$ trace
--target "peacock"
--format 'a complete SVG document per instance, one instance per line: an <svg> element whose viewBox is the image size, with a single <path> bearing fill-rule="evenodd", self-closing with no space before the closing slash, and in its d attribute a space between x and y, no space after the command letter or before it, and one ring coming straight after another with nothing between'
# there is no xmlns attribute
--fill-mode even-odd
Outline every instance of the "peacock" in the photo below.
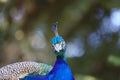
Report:
<svg viewBox="0 0 120 80"><path fill-rule="evenodd" d="M66 44L63 38L59 34L57 28L58 22L57 22L53 24L52 29L54 31L55 35L56 36L52 38L51 42L53 51L56 56L56 61L53 67L50 65L49 65L42 63L32 62L28 61L24 62L19 62L8 65L4 67L0 68L0 80L75 80L73 76L72 72L69 66L66 61L66 55L65 57L66 48Z"/></svg>

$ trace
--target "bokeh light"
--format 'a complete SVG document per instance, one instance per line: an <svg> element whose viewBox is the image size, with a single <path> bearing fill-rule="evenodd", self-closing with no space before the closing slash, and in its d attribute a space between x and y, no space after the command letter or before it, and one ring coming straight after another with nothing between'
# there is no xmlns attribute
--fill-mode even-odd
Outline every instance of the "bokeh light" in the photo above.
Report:
<svg viewBox="0 0 120 80"><path fill-rule="evenodd" d="M75 39L71 42L68 43L67 46L66 56L69 57L79 57L83 56L85 52L84 48L84 44L82 40L78 38Z"/></svg>
<svg viewBox="0 0 120 80"><path fill-rule="evenodd" d="M90 34L88 38L88 42L91 47L95 48L99 47L102 43L100 35L95 32L94 32Z"/></svg>
<svg viewBox="0 0 120 80"><path fill-rule="evenodd" d="M119 30L120 24L120 9L112 9L110 18L111 22L114 26L118 27Z"/></svg>
<svg viewBox="0 0 120 80"><path fill-rule="evenodd" d="M9 0L0 0L0 2L5 3Z"/></svg>
<svg viewBox="0 0 120 80"><path fill-rule="evenodd" d="M44 35L42 31L43 30L38 30L40 29L36 30L31 34L30 35L29 40L32 47L38 50L40 49L44 49L46 46L46 40Z"/></svg>
<svg viewBox="0 0 120 80"><path fill-rule="evenodd" d="M24 37L24 32L22 30L18 30L17 32L16 30L15 36L17 40L22 40Z"/></svg>

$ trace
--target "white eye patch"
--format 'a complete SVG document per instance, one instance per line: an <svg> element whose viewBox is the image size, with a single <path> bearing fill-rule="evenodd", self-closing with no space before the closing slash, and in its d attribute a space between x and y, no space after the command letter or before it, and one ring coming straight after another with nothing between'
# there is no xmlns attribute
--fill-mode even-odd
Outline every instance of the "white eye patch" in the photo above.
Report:
<svg viewBox="0 0 120 80"><path fill-rule="evenodd" d="M55 50L55 51L60 52L60 50L64 49L65 47L65 41L63 41L54 45L53 46Z"/></svg>

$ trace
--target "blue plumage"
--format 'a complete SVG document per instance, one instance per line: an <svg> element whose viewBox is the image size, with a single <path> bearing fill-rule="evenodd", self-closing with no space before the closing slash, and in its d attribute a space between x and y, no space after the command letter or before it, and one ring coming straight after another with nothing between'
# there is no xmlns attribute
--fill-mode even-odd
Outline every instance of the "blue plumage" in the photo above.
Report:
<svg viewBox="0 0 120 80"><path fill-rule="evenodd" d="M54 38L53 37L51 41L54 51L55 55L56 53L57 58L53 68L47 75L41 75L34 73L36 74L30 74L27 76L19 80L74 80L74 78L70 69L70 68L66 62L66 59L64 55L66 50L66 47L64 39L60 36L58 35L57 34ZM55 35L57 32L58 34L57 30L57 26L56 28L57 24L56 22L53 26L54 31L56 31Z"/></svg>
<svg viewBox="0 0 120 80"><path fill-rule="evenodd" d="M73 75L72 77L72 73L68 65L62 56L58 56L55 64L53 70L48 74L48 78L50 78L46 80L74 80Z"/></svg>

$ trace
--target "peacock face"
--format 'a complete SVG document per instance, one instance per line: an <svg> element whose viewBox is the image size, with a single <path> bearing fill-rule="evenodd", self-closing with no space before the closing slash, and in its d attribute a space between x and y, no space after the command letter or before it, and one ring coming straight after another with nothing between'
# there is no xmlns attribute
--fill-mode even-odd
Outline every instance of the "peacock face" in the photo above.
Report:
<svg viewBox="0 0 120 80"><path fill-rule="evenodd" d="M63 55L65 53L66 47L64 39L60 36L55 36L57 37L52 38L51 42L53 47L53 50L57 56L59 55Z"/></svg>

